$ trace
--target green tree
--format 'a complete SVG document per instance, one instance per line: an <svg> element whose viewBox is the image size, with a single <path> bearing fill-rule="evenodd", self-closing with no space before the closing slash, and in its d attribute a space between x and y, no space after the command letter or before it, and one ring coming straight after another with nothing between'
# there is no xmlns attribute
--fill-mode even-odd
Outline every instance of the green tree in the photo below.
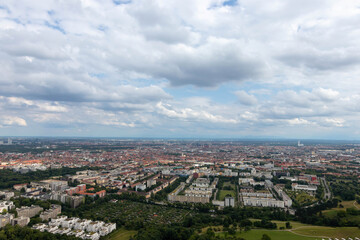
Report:
<svg viewBox="0 0 360 240"><path fill-rule="evenodd" d="M291 222L286 222L286 227L287 229L291 229L292 227L290 223Z"/></svg>
<svg viewBox="0 0 360 240"><path fill-rule="evenodd" d="M271 239L267 234L263 234L262 238L260 239L263 240L271 240Z"/></svg>

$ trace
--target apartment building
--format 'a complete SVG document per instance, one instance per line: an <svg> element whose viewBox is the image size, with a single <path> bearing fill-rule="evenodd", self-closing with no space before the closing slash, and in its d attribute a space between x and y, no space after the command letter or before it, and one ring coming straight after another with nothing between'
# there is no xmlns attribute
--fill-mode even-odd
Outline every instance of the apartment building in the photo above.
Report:
<svg viewBox="0 0 360 240"><path fill-rule="evenodd" d="M30 218L35 216L40 213L39 212L43 211L43 208L40 207L36 205L33 205L29 207L24 206L16 209L19 218L20 217L26 217Z"/></svg>
<svg viewBox="0 0 360 240"><path fill-rule="evenodd" d="M21 217L13 218L11 221L11 225L16 226L14 225L18 225L22 227L27 226L27 225L30 221L30 218L29 217L19 216Z"/></svg>
<svg viewBox="0 0 360 240"><path fill-rule="evenodd" d="M6 214L4 215L0 215L0 228L1 228L7 225L8 224L10 224L12 219L14 218L14 215L12 214Z"/></svg>
<svg viewBox="0 0 360 240"><path fill-rule="evenodd" d="M242 198L244 206L263 207L275 207L284 208L285 206L284 201L273 199L275 198L264 198L248 197L244 197Z"/></svg>
<svg viewBox="0 0 360 240"><path fill-rule="evenodd" d="M50 208L51 209L46 210L40 214L40 218L44 221L48 221L50 219L56 218L60 213L61 215L61 205L52 204Z"/></svg>

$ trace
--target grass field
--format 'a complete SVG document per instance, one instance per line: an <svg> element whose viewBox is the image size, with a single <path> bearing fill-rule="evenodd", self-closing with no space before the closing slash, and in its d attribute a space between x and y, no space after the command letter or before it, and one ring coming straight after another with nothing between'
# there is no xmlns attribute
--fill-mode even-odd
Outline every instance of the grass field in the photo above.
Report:
<svg viewBox="0 0 360 240"><path fill-rule="evenodd" d="M315 240L320 240L324 238L340 238L338 239L352 237L350 238L360 237L360 229L355 227L342 227L336 228L317 226L303 225L297 228L289 230L275 230L257 229L253 229L247 232L240 233L239 230L236 234L237 237L241 237L247 240L257 240L261 239L262 235L265 234L270 235L271 239L282 240ZM223 236L228 235L228 233L223 232L219 232L215 234ZM298 226L295 222L291 222L293 226Z"/></svg>
<svg viewBox="0 0 360 240"><path fill-rule="evenodd" d="M251 230L247 232L243 232L241 233L237 232L236 235L237 237L241 237L247 240L257 240L261 239L263 234L267 234L271 239L278 240L320 240L323 238L312 237L300 236L293 233L289 231L283 230L284 231L274 230L254 229L256 230ZM219 233L216 235L220 235L224 236L227 234L223 233Z"/></svg>
<svg viewBox="0 0 360 240"><path fill-rule="evenodd" d="M356 237L360 237L360 229L356 227L340 227L336 228L328 227L312 226L308 226L306 227L301 227L297 229L291 230L295 233L310 236L322 236L332 238L347 238L351 237L352 238Z"/></svg>
<svg viewBox="0 0 360 240"><path fill-rule="evenodd" d="M110 234L103 239L106 240L129 240L131 236L133 236L138 232L130 230L123 229L125 228L120 228Z"/></svg>
<svg viewBox="0 0 360 240"><path fill-rule="evenodd" d="M346 210L346 208L354 208L360 210L360 206L356 201L352 200L353 201L344 201L340 202L338 207L337 208L333 208L332 210ZM340 205L340 204L344 207L342 208L339 207ZM325 210L324 212L326 212Z"/></svg>
<svg viewBox="0 0 360 240"><path fill-rule="evenodd" d="M233 188L234 191L235 189L235 185L230 182L224 182L223 187L223 188L226 187L231 186L229 187Z"/></svg>
<svg viewBox="0 0 360 240"><path fill-rule="evenodd" d="M360 229L356 227L340 227L334 228L330 227L316 226L305 224L298 222L290 221L292 228L290 231L293 234L299 234L310 237L312 237L308 239L314 239L314 237L318 237L320 239L319 237L338 238L360 237ZM278 229L281 227L285 227L285 221L270 221L277 224ZM271 232L280 232L282 231L271 230L265 230ZM260 220L258 219L250 219L252 222ZM247 238L242 235L241 236L248 240L254 239L252 238ZM268 235L273 239L274 239L269 233ZM250 231L259 231L254 229ZM296 238L287 238L290 239L298 239ZM265 231L264 229L260 231ZM282 230L287 231L289 230Z"/></svg>
<svg viewBox="0 0 360 240"><path fill-rule="evenodd" d="M336 218L340 216L340 220L344 222L350 222L356 226L358 224L360 224L360 215L353 215L346 213L346 209L348 208L352 208L358 210L360 210L360 206L354 201L344 201L340 203L343 207L343 208L338 207L323 211L322 214L330 218Z"/></svg>
<svg viewBox="0 0 360 240"><path fill-rule="evenodd" d="M228 194L235 198L236 196L236 195L235 191L229 190L220 190L219 196L219 200L222 201L223 201L227 194L228 196Z"/></svg>
<svg viewBox="0 0 360 240"><path fill-rule="evenodd" d="M313 225L304 224L299 222L291 221L290 222L291 227L292 225L292 229L297 229L295 228L304 227L311 226ZM286 224L286 222L284 221L277 221L274 220L270 222L276 223L278 228L283 227L285 228ZM254 218L254 221L261 221L260 219L256 220Z"/></svg>

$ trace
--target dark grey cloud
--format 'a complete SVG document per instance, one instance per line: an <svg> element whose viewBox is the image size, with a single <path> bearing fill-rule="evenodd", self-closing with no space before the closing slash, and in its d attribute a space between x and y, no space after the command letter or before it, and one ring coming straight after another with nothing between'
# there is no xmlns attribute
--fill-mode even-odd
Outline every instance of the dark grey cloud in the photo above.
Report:
<svg viewBox="0 0 360 240"><path fill-rule="evenodd" d="M170 54L159 63L163 66L160 68L155 68L152 75L159 78L164 78L170 81L173 86L192 85L202 87L211 87L220 85L221 83L235 81L242 81L251 79L255 79L263 75L264 65L262 61L245 53L245 46L241 47L237 43L231 42L224 42L215 40L207 43L199 47L191 49L178 49Z"/></svg>

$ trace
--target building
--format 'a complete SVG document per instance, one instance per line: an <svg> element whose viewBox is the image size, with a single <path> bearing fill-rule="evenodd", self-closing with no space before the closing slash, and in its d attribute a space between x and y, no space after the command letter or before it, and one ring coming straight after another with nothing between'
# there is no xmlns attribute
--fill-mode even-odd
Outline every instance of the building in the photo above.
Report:
<svg viewBox="0 0 360 240"><path fill-rule="evenodd" d="M292 200L286 193L279 185L276 185L274 188L274 189L277 193L281 197L284 202L285 207L291 207L292 205Z"/></svg>
<svg viewBox="0 0 360 240"><path fill-rule="evenodd" d="M293 183L292 186L292 190L297 191L304 191L312 195L315 195L317 190L317 186L311 185L302 185L295 183Z"/></svg>
<svg viewBox="0 0 360 240"><path fill-rule="evenodd" d="M18 208L16 210L19 218L20 217L26 217L30 218L35 216L40 213L39 212L43 211L43 208L40 207L36 205L33 205L29 207L22 206L24 207Z"/></svg>
<svg viewBox="0 0 360 240"><path fill-rule="evenodd" d="M12 219L14 218L14 215L13 214L9 214L1 215L0 213L0 228L1 228L7 225L8 224L10 224Z"/></svg>
<svg viewBox="0 0 360 240"><path fill-rule="evenodd" d="M250 197L265 198L271 198L274 196L271 193L267 192L248 192L242 191L241 194L244 197Z"/></svg>
<svg viewBox="0 0 360 240"><path fill-rule="evenodd" d="M40 214L40 218L44 221L48 221L50 219L56 218L60 213L61 215L61 205L52 204L50 208L51 209L46 210Z"/></svg>
<svg viewBox="0 0 360 240"><path fill-rule="evenodd" d="M154 178L147 180L146 185L148 188L149 188L154 185L156 185L156 179L152 179Z"/></svg>
<svg viewBox="0 0 360 240"><path fill-rule="evenodd" d="M69 187L67 181L53 180L44 180L46 181L41 181L43 182L47 181L49 183L49 187L50 187L52 191L63 191Z"/></svg>
<svg viewBox="0 0 360 240"><path fill-rule="evenodd" d="M12 201L0 201L0 214L4 212L7 212L12 209L15 208L15 207Z"/></svg>
<svg viewBox="0 0 360 240"><path fill-rule="evenodd" d="M69 195L58 192L54 192L50 197L51 200L54 200L59 201L63 203L68 203L71 207L75 208L77 207L85 201L85 197L83 196L69 196Z"/></svg>
<svg viewBox="0 0 360 240"><path fill-rule="evenodd" d="M284 201L273 199L275 198L262 198L248 197L244 197L242 198L244 206L264 207L275 207L284 208L285 206Z"/></svg>
<svg viewBox="0 0 360 240"><path fill-rule="evenodd" d="M69 236L75 236L82 239L91 239L98 240L102 236L106 236L117 228L115 223L105 223L101 221L93 221L85 219L75 218L68 218L65 216L60 216L56 219L52 219L47 225L42 223L34 225L33 228L42 231L47 231L52 233L65 234Z"/></svg>
<svg viewBox="0 0 360 240"><path fill-rule="evenodd" d="M253 178L239 178L239 185L253 185L254 181L255 182Z"/></svg>
<svg viewBox="0 0 360 240"><path fill-rule="evenodd" d="M27 188L27 183L23 183L25 184L17 184L13 186L14 189L19 191L23 188L27 189L25 188Z"/></svg>
<svg viewBox="0 0 360 240"><path fill-rule="evenodd" d="M233 197L225 197L224 203L225 202L224 206L227 207L231 207L229 206L234 207L235 207L235 201Z"/></svg>
<svg viewBox="0 0 360 240"><path fill-rule="evenodd" d="M144 184L138 184L140 185L136 185L135 188L136 191L141 190L141 191L145 191L146 187L146 185Z"/></svg>
<svg viewBox="0 0 360 240"><path fill-rule="evenodd" d="M265 187L269 188L273 188L273 183L269 180L265 180Z"/></svg>
<svg viewBox="0 0 360 240"><path fill-rule="evenodd" d="M27 217L19 216L21 217L13 218L11 221L11 225L16 226L14 225L18 225L22 227L27 226L27 225L30 221L30 219L31 218Z"/></svg>
<svg viewBox="0 0 360 240"><path fill-rule="evenodd" d="M208 187L210 184L210 179L206 178L197 178L195 182L192 183L193 186L200 187Z"/></svg>
<svg viewBox="0 0 360 240"><path fill-rule="evenodd" d="M234 172L230 169L227 169L225 170L223 175L225 176L232 177L237 177L238 176L238 172Z"/></svg>
<svg viewBox="0 0 360 240"><path fill-rule="evenodd" d="M204 178L197 178L195 182L193 182L191 186L187 189L184 192L185 195L178 194L184 190L186 185L185 183L181 183L181 185L171 193L168 196L168 200L171 201L185 202L202 203L209 203L212 196L213 191L215 188L218 181L216 177L211 185L210 184L210 179Z"/></svg>
<svg viewBox="0 0 360 240"><path fill-rule="evenodd" d="M6 199L7 201L10 200L11 197L14 197L15 193L14 195L14 192L8 191L0 191L0 195L1 197L3 196L5 201Z"/></svg>
<svg viewBox="0 0 360 240"><path fill-rule="evenodd" d="M85 201L85 197L83 196L70 196L69 202L71 207L74 208L78 207L81 204Z"/></svg>

